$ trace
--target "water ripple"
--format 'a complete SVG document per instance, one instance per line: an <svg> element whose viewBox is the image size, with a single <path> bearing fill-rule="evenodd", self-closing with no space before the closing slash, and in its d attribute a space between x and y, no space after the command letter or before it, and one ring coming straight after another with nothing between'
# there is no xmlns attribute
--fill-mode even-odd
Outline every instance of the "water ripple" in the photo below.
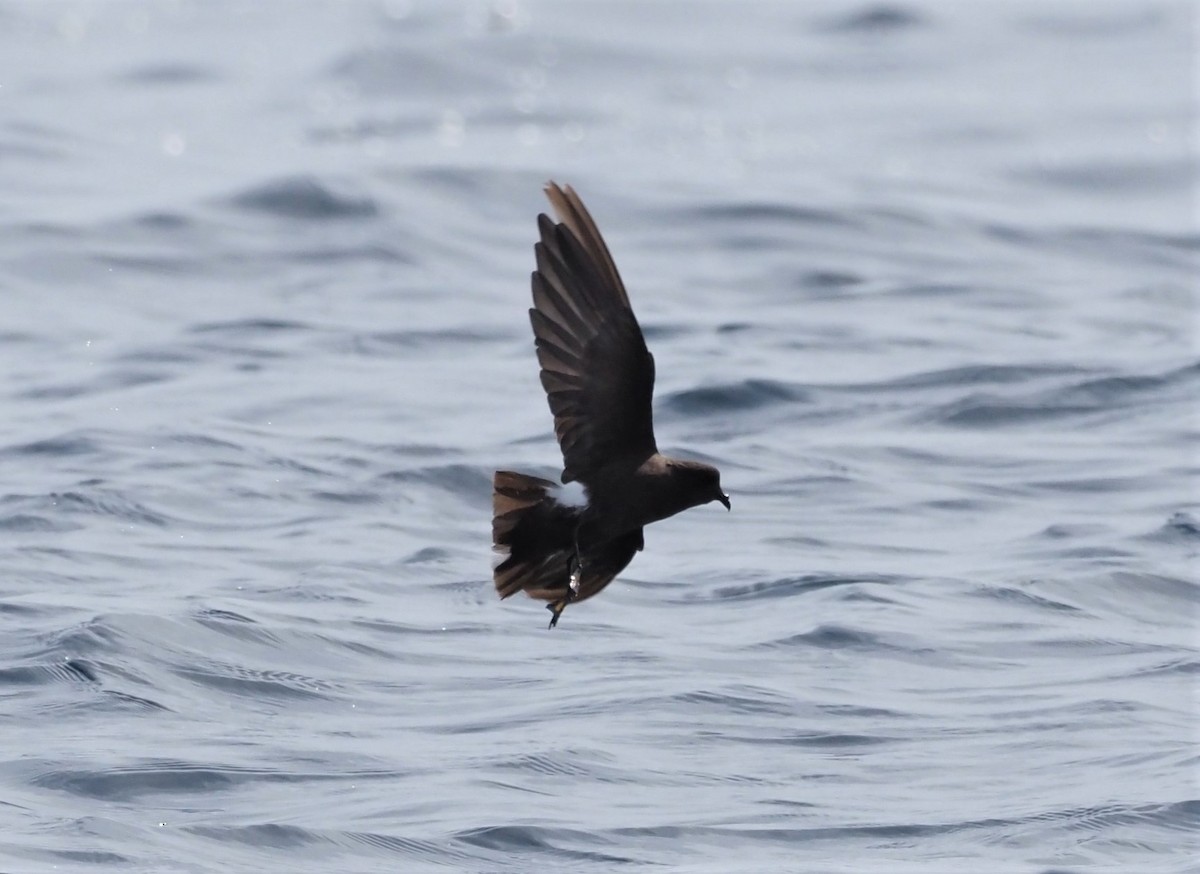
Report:
<svg viewBox="0 0 1200 874"><path fill-rule="evenodd" d="M240 209L269 215L278 218L320 221L325 220L369 218L378 215L380 211L376 202L367 196L337 191L329 185L310 177L292 177L278 180L240 192L229 199L230 204Z"/></svg>

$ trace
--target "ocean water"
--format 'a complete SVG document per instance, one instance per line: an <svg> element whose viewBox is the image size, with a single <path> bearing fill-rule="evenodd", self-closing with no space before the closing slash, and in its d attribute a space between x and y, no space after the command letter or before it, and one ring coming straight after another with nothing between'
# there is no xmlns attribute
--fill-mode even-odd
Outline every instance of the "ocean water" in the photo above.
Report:
<svg viewBox="0 0 1200 874"><path fill-rule="evenodd" d="M1195 5L1188 3L277 3L0 3L0 870L186 872L1198 872L1198 347ZM556 477L559 464L525 313L541 184L552 178L576 186L606 233L658 363L656 422L660 446L719 465L734 508L701 507L647 529L647 548L601 597L569 609L553 632L539 602L496 599L490 583L490 473L500 467Z"/></svg>

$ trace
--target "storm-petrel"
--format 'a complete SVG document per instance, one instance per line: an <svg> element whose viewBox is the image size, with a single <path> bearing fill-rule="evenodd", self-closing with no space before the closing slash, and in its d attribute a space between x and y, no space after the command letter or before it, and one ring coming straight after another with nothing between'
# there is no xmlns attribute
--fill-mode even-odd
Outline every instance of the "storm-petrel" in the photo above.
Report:
<svg viewBox="0 0 1200 874"><path fill-rule="evenodd" d="M494 583L501 599L523 590L531 597L548 601L553 628L567 605L590 597L605 587L644 546L643 526L713 500L730 509L729 497L721 490L719 471L710 465L667 457L658 452L653 430L652 401L655 366L610 253L588 211L572 188L549 182L544 189L559 222L540 214L530 313L540 371L564 460L562 483L581 483L586 502L579 506L567 501L557 483L508 470L494 473L493 549L504 557L494 569Z"/></svg>

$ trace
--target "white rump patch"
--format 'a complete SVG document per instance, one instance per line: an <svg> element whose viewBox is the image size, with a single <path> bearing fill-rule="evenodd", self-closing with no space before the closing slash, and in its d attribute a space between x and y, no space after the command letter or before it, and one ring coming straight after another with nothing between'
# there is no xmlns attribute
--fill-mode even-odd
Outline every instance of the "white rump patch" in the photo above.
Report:
<svg viewBox="0 0 1200 874"><path fill-rule="evenodd" d="M558 487L552 496L561 505L573 507L586 507L590 501L585 487L578 480Z"/></svg>

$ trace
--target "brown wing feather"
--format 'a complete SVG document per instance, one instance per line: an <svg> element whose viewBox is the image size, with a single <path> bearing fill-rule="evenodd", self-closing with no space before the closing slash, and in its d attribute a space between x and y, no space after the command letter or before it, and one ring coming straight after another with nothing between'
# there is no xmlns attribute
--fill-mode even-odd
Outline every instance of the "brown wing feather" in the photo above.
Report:
<svg viewBox="0 0 1200 874"><path fill-rule="evenodd" d="M604 273L608 285L617 292L620 301L626 309L630 308L629 300L613 259L593 219L572 186L561 187L550 181L545 187L545 192L561 222L567 226L588 252L593 261Z"/></svg>
<svg viewBox="0 0 1200 874"><path fill-rule="evenodd" d="M530 311L542 380L555 421L555 429L564 457L563 482L578 480L587 484L593 472L616 459L644 457L656 451L651 408L655 366L610 254L593 220L573 190L550 183L545 190L561 221L556 224L543 214L538 217L540 240L535 247L537 269L532 276L533 307Z"/></svg>

